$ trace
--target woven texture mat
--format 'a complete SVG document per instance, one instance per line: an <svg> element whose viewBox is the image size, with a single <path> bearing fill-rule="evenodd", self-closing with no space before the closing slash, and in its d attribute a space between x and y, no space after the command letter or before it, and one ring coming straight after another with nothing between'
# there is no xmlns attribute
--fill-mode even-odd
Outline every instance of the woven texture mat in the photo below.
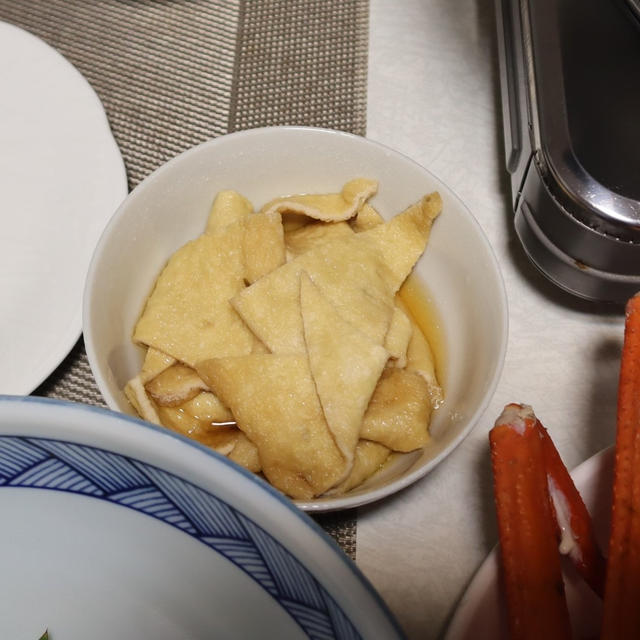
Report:
<svg viewBox="0 0 640 640"><path fill-rule="evenodd" d="M86 77L101 98L126 165L130 189L167 159L198 143L232 131L268 125L306 125L327 127L364 135L366 123L366 82L368 35L368 0L0 0L0 19L25 28L58 49ZM88 365L82 340L35 394L105 406ZM314 516L351 557L355 557L355 518L350 512Z"/></svg>

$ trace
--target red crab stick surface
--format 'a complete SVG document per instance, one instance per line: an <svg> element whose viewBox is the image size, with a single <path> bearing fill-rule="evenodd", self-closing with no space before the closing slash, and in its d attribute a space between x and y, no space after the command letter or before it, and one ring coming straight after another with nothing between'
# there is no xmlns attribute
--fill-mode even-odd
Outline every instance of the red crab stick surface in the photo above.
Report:
<svg viewBox="0 0 640 640"><path fill-rule="evenodd" d="M537 424L541 439L549 493L551 498L560 541L559 551L570 558L577 570L585 581L598 596L603 597L605 576L605 560L597 544L591 518L581 497L548 432L538 419Z"/></svg>
<svg viewBox="0 0 640 640"><path fill-rule="evenodd" d="M627 304L626 310L624 339L619 377L616 442L611 528L603 616L602 640L622 640L640 638L640 294L636 294Z"/></svg>
<svg viewBox="0 0 640 640"><path fill-rule="evenodd" d="M531 408L525 405L508 404L490 432L490 442L503 577L507 606L510 636L512 640L551 640L572 638L557 543L556 528L548 491L542 443L536 417Z"/></svg>

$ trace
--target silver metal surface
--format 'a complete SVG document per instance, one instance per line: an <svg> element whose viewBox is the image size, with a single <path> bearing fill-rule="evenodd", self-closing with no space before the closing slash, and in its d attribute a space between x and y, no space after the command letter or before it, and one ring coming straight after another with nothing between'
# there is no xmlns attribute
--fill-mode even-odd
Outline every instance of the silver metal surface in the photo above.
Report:
<svg viewBox="0 0 640 640"><path fill-rule="evenodd" d="M610 301L623 301L640 289L640 33L626 6L611 0L496 0L507 170L511 175L515 228L526 254L550 279L563 288L581 297Z"/></svg>
<svg viewBox="0 0 640 640"><path fill-rule="evenodd" d="M627 0L627 3L631 11L636 19L640 20L640 0Z"/></svg>

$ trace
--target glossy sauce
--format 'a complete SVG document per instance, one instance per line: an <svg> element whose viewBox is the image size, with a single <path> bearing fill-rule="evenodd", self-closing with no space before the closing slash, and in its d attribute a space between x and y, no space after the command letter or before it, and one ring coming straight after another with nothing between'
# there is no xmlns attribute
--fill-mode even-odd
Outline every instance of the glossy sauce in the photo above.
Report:
<svg viewBox="0 0 640 640"><path fill-rule="evenodd" d="M405 281L398 292L399 297L410 312L411 317L430 345L434 359L436 376L441 386L444 384L446 360L444 331L441 319L433 299L425 285L415 274L411 274Z"/></svg>

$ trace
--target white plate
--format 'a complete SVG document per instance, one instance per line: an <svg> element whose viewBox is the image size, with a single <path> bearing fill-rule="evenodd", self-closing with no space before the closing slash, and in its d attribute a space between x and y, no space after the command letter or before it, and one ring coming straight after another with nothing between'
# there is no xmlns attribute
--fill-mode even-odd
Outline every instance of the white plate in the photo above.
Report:
<svg viewBox="0 0 640 640"><path fill-rule="evenodd" d="M447 632L445 640L507 640L506 607L499 584L499 552L495 548L481 566L471 582L458 607ZM609 448L597 454L581 464L571 474L593 519L597 539L602 549L606 552L609 526L614 456L614 448ZM579 640L597 637L599 633L602 602L585 584L573 569L569 562L565 562L563 567L567 600L575 638Z"/></svg>
<svg viewBox="0 0 640 640"><path fill-rule="evenodd" d="M402 633L369 583L331 539L311 520L263 482L210 450L182 437L134 419L97 408L42 399L0 397L0 593L0 638L38 639L47 627L53 637L68 640L131 638L139 640L234 638L402 638Z"/></svg>
<svg viewBox="0 0 640 640"><path fill-rule="evenodd" d="M87 267L100 233L111 215L127 192L125 168L99 99L84 77L55 50L34 36L15 26L0 21L0 264L0 393L27 394L34 390L60 363L80 336L82 293Z"/></svg>

